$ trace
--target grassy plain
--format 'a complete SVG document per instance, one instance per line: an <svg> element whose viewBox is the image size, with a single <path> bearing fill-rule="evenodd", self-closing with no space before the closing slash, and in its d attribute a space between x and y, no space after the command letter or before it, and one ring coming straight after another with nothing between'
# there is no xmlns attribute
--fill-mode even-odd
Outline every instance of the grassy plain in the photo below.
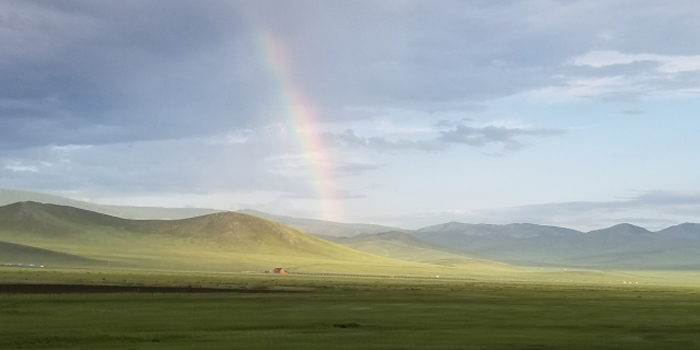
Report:
<svg viewBox="0 0 700 350"><path fill-rule="evenodd" d="M232 212L175 221L130 221L66 207L22 203L0 208L0 262L44 263L47 268L0 267L0 349L532 349L700 349L700 280L698 272L640 271L606 271L558 268L523 268L451 254L421 245L387 244L373 255L328 242L255 217ZM10 293L10 284L62 284L139 287L140 293L81 293L78 287L65 294ZM186 289L168 292L144 293L142 286L177 287ZM260 273L275 267L285 267L295 274L277 275ZM197 293L198 288L216 288L227 292L212 294ZM406 253L419 261L406 261Z"/></svg>
<svg viewBox="0 0 700 350"><path fill-rule="evenodd" d="M517 281L357 278L244 274L199 274L166 272L79 270L31 270L0 268L0 283L62 283L212 287L279 291L275 293L171 294L120 293L112 294L0 294L0 349L349 349L696 349L700 347L700 288L663 285L600 284L584 278L572 283Z"/></svg>

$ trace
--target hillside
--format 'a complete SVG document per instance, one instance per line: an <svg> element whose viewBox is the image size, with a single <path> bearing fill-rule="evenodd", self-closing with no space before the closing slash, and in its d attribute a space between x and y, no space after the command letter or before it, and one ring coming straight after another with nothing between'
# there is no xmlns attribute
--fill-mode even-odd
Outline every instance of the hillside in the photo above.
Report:
<svg viewBox="0 0 700 350"><path fill-rule="evenodd" d="M108 215L132 219L180 219L220 212L219 210L199 208L170 208L148 207L137 207L125 206L103 205L35 192L6 189L0 189L0 206L7 205L18 202L26 202L30 201L40 203L60 205L92 211Z"/></svg>
<svg viewBox="0 0 700 350"><path fill-rule="evenodd" d="M372 261L376 264L396 264L396 260L445 265L445 261L475 258L502 262L515 265L626 269L700 269L700 224L686 223L651 232L641 227L625 223L585 233L561 227L523 223L500 225L451 222L409 231L380 225L344 223L279 216L257 211L221 212L174 220L131 220L86 209L96 205L63 198L22 191L0 190L0 202L29 197L84 206L78 209L70 205L53 205L31 201L10 204L0 209L0 240L92 259L107 259L133 265L179 266L189 268L254 269L271 264L291 265L342 268L330 260ZM331 259L321 263L313 259ZM172 209L151 208L168 212Z"/></svg>
<svg viewBox="0 0 700 350"><path fill-rule="evenodd" d="M700 224L694 223L684 223L678 225L669 227L663 230L659 231L659 234L670 237L677 238L685 239L700 240Z"/></svg>
<svg viewBox="0 0 700 350"><path fill-rule="evenodd" d="M357 236L337 238L333 241L348 247L375 255L414 261L425 261L454 258L467 258L467 255L462 252L424 242L404 232L399 232L394 231L375 234L362 234Z"/></svg>
<svg viewBox="0 0 700 350"><path fill-rule="evenodd" d="M461 267L472 269L486 269L493 270L502 269L507 270L513 268L503 264L490 260L478 258L459 251L431 244L420 240L405 232L387 232L375 234L364 234L352 237L336 238L334 241L345 246L374 255L396 259L426 263L442 266Z"/></svg>
<svg viewBox="0 0 700 350"><path fill-rule="evenodd" d="M408 230L392 227L372 224L356 223L346 223L291 217L271 214L259 211L248 209L238 210L238 212L259 217L286 225L297 229L308 234L317 235L321 237L350 237L362 234L373 234L392 231L408 232Z"/></svg>
<svg viewBox="0 0 700 350"><path fill-rule="evenodd" d="M261 271L276 267L284 267L292 271L360 273L380 274L393 273L432 275L438 273L445 275L471 273L466 270L445 270L433 265L398 260L368 254L303 233L295 229L250 215L232 212L218 213L180 220L128 220L76 208L32 202L23 202L0 207L0 240L7 242L93 259L108 260L118 265L154 269L225 271ZM483 268L475 273L487 273Z"/></svg>
<svg viewBox="0 0 700 350"><path fill-rule="evenodd" d="M221 212L221 210L202 208L178 208L142 207L103 205L35 192L6 189L0 189L0 206L7 205L18 202L33 202L66 206L82 209L104 214L128 219L145 220L159 219L164 220L172 220L188 218ZM391 231L407 231L398 228L379 225L359 223L343 223L276 215L249 209L244 209L237 212L262 218L295 228L303 232L322 237L348 237L365 233L370 234Z"/></svg>
<svg viewBox="0 0 700 350"><path fill-rule="evenodd" d="M526 224L494 225L480 224L476 225L456 223L455 222L423 228L412 233L417 238L440 246L453 248L469 254L476 254L496 260L520 265L610 268L694 269L700 267L700 225L694 224L684 224L668 228L658 232L651 232L643 228L629 224L620 224L607 228L586 233L557 227Z"/></svg>
<svg viewBox="0 0 700 350"><path fill-rule="evenodd" d="M0 264L29 264L51 266L96 267L107 267L109 263L104 261L82 257L24 245L4 242L0 242Z"/></svg>
<svg viewBox="0 0 700 350"><path fill-rule="evenodd" d="M579 232L577 231L561 227L523 223L518 223L502 225L488 224L470 224L455 222L444 223L446 224L433 225L419 229L417 232L446 233L459 233L463 235L479 236L494 235L521 238L527 237L550 236L560 236Z"/></svg>
<svg viewBox="0 0 700 350"><path fill-rule="evenodd" d="M134 220L124 219L72 207L32 202L20 202L0 207L0 233L4 237L37 242L49 242L64 245L70 242L78 242L82 244L107 243L129 240L145 242L150 241L162 241L170 245L187 243L188 245L260 253L314 254L312 255L342 257L355 252L285 226L249 215L232 212L216 213L182 220Z"/></svg>

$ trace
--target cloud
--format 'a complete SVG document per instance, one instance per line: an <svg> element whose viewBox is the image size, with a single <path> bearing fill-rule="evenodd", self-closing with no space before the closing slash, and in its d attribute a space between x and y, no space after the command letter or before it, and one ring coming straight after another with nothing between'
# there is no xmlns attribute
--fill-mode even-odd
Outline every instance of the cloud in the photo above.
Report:
<svg viewBox="0 0 700 350"><path fill-rule="evenodd" d="M318 200L318 194L314 191L310 191L306 192L297 192L289 194L285 194L280 197L280 200L287 200L291 199L296 200ZM342 200L359 199L367 198L367 196L362 194L356 194L350 191L344 190L340 190L334 192L334 198L330 199L334 201L338 200Z"/></svg>
<svg viewBox="0 0 700 350"><path fill-rule="evenodd" d="M488 126L479 128L462 125L457 125L450 129L440 131L439 141L447 143L452 143L465 144L470 146L481 147L491 144L501 144L504 150L515 151L522 149L526 146L517 138L521 136L546 136L559 135L565 132L561 130L549 129L532 129L512 128L493 126Z"/></svg>
<svg viewBox="0 0 700 350"><path fill-rule="evenodd" d="M408 139L400 138L394 140L378 136L364 137L356 135L354 130L350 129L343 133L337 134L327 132L322 134L326 145L354 149L362 148L382 152L408 152L412 151L429 152L435 152L445 150L451 145L465 145L471 147L484 147L493 145L504 151L517 151L522 149L526 146L520 138L525 137L544 137L564 134L565 130L551 129L534 129L491 125L483 126L468 126L463 123L471 121L468 119L454 122L444 120L437 123L432 129L433 138L423 139Z"/></svg>
<svg viewBox="0 0 700 350"><path fill-rule="evenodd" d="M78 0L56 2L34 1L8 1L0 19L0 75L4 77L0 85L0 145L6 149L58 144L99 144L207 136L224 131L232 131L283 121L288 118L282 95L292 89L305 93L320 123L369 117L358 109L401 108L424 111L481 111L489 100L550 87L602 85L603 91L636 93L625 85L639 86L637 80L591 81L591 73L572 75L569 67L599 69L630 62L653 62L657 73L686 73L698 69L698 55L673 52L683 47L690 52L697 42L700 24L686 14L696 12L698 6L689 1L662 8L653 2L560 1L484 2L446 1L437 6L431 1L388 2L360 1L356 3L303 1L292 3L269 2L172 1L120 2L100 5ZM278 39L287 54L282 59L290 71L284 79L265 54L263 30ZM678 82L659 81L687 91L697 91L697 81L687 80ZM652 54L628 54L623 52L646 52L651 46L659 50ZM651 79L641 83L657 85ZM560 76L572 77L563 83ZM582 95L575 89L568 94Z"/></svg>
<svg viewBox="0 0 700 350"><path fill-rule="evenodd" d="M74 190L86 197L108 193L134 196L163 193L267 193L276 196L307 196L315 183L310 174L309 159L356 189L394 175L387 169L400 169L421 157L435 162L434 167L454 163L455 150L474 150L490 156L505 156L564 130L476 121L439 122L462 117L549 120L560 129L581 121L568 117L554 121L552 109L539 114L537 102L565 102L572 99L696 98L700 92L697 44L700 40L699 2L682 0L673 6L653 0L585 1L543 0L503 1L312 1L129 0L104 3L82 0L6 0L0 10L0 176L3 186L41 190ZM319 137L324 145L313 152L300 151L296 137ZM515 117L521 104L532 108ZM580 147L572 137L572 151Z"/></svg>
<svg viewBox="0 0 700 350"><path fill-rule="evenodd" d="M391 140L384 137L377 136L367 137L357 136L354 130L349 129L342 133L338 134L327 132L321 135L325 142L328 146L341 147L351 149L370 149L379 152L394 152L417 151L422 151L426 152L442 150L446 146L432 140L411 140L403 139Z"/></svg>
<svg viewBox="0 0 700 350"><path fill-rule="evenodd" d="M609 100L617 100L634 99L644 96L660 98L694 97L700 92L700 55L628 54L612 50L593 50L569 60L567 64L573 68L567 72L563 72L558 78L559 82L550 86L532 90L526 95L542 100L550 100L559 101L580 98L597 98Z"/></svg>
<svg viewBox="0 0 700 350"><path fill-rule="evenodd" d="M491 100L531 91L547 96L613 96L668 92L697 93L697 77L686 76L700 68L699 55L691 53L699 38L700 24L688 14L698 11L698 5L687 1L664 7L654 2L561 1L481 2L446 1L437 6L431 1L386 2L360 1L355 3L304 1L292 3L231 1L126 1L97 5L88 1L8 1L0 17L0 123L0 145L3 149L72 144L101 144L198 137L288 121L284 97L291 90L306 96L319 124L373 117L357 111L400 107L409 110L471 113L481 111ZM602 77L595 70L652 62L656 76L607 74ZM264 31L277 39L286 55L272 58L265 50ZM272 61L283 61L288 70L285 77ZM375 147L402 148L414 146L385 144ZM663 74L684 75L672 82Z"/></svg>
<svg viewBox="0 0 700 350"><path fill-rule="evenodd" d="M3 50L0 54L0 73L3 77L0 87L0 146L6 149L48 145L85 144L101 144L198 136L206 135L228 129L237 129L265 120L258 112L257 105L268 96L255 72L263 72L249 40L250 29L245 28L231 5L210 1L193 4L183 1L125 2L98 6L86 1L43 2L9 2L3 9L0 40Z"/></svg>
<svg viewBox="0 0 700 350"><path fill-rule="evenodd" d="M332 168L332 172L337 176L356 176L368 171L378 170L380 167L377 165L371 164L353 163L349 163L345 162L340 164L335 164Z"/></svg>
<svg viewBox="0 0 700 350"><path fill-rule="evenodd" d="M317 163L309 164L309 157L314 158L314 154L306 154L299 150L294 134L284 127L272 128L249 129L243 134L246 140L241 140L239 134L227 134L216 137L133 142L102 145L74 145L38 147L0 153L0 162L8 172L0 172L0 180L5 186L38 190L69 190L100 195L124 196L152 194L193 193L228 193L263 192L292 196L309 192L317 185L313 176L314 167L321 167L335 178L355 176L379 169L378 165L336 158L331 149L323 159L313 159ZM31 172L36 173L31 180L19 172ZM350 194L341 198L356 198ZM338 185L326 184L333 187Z"/></svg>
<svg viewBox="0 0 700 350"><path fill-rule="evenodd" d="M616 51L592 51L573 59L572 63L577 66L589 66L597 68L615 65L628 64L639 62L653 62L657 64L655 69L659 72L664 73L677 73L693 71L700 71L700 55L692 56L676 56L652 54L627 54Z"/></svg>
<svg viewBox="0 0 700 350"><path fill-rule="evenodd" d="M35 173L39 172L39 168L37 166L31 165L26 165L16 162L12 162L11 164L5 165L5 169L15 172L31 172Z"/></svg>

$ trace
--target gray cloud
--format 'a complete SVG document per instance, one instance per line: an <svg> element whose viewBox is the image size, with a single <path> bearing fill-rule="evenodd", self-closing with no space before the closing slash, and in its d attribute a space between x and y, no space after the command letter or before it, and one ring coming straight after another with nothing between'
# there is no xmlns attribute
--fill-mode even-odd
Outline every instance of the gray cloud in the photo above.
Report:
<svg viewBox="0 0 700 350"><path fill-rule="evenodd" d="M483 147L496 144L503 151L517 151L522 149L526 146L520 139L524 137L538 137L558 135L564 134L565 130L549 129L532 129L489 125L481 127L467 126L462 122L470 122L469 118L459 122L441 121L435 125L434 131L437 135L430 139L418 140L399 139L393 140L383 137L362 137L355 134L354 130L348 130L344 133L339 134L329 133L323 133L322 136L327 146L351 148L365 148L380 152L400 152L411 151L434 152L447 149L451 144L459 144L474 147ZM504 153L495 153L501 157Z"/></svg>
<svg viewBox="0 0 700 350"><path fill-rule="evenodd" d="M298 199L307 200L307 199L316 200L318 199L318 194L312 190L308 190L310 191L300 192L298 191L294 193L285 194L280 197L280 200ZM350 191L344 190L339 190L334 193L334 200L343 200L360 199L367 198L367 196L362 194L356 194Z"/></svg>
<svg viewBox="0 0 700 350"><path fill-rule="evenodd" d="M563 130L545 129L532 129L512 128L493 126L488 126L479 128L462 125L457 125L450 129L440 131L440 137L437 139L442 142L464 144L471 146L482 147L491 144L501 144L505 150L512 151L518 151L526 146L517 138L521 136L547 136L563 134Z"/></svg>
<svg viewBox="0 0 700 350"><path fill-rule="evenodd" d="M153 1L98 4L87 1L59 1L55 2L10 2L0 20L0 27L4 29L0 42L4 48L0 62L0 120L3 124L0 138L3 148L52 144L95 144L184 137L248 125L261 116L256 113L256 104L265 98L265 87L256 82L255 71L262 72L257 56L241 53L252 50L248 31L237 18L233 7L219 2Z"/></svg>
<svg viewBox="0 0 700 350"><path fill-rule="evenodd" d="M326 145L334 147L341 147L353 149L365 148L380 152L391 152L396 151L400 152L407 151L436 151L444 149L445 145L438 143L433 140L408 140L404 139L390 140L384 137L367 137L357 136L354 131L350 129L345 132L340 134L328 133L323 133L322 136Z"/></svg>
<svg viewBox="0 0 700 350"><path fill-rule="evenodd" d="M379 166L371 164L349 163L345 163L341 164L337 164L332 168L333 173L337 176L346 176L359 175L367 171L379 170Z"/></svg>
<svg viewBox="0 0 700 350"><path fill-rule="evenodd" d="M653 0L608 0L438 1L279 1L155 0L104 2L81 0L5 0L0 8L0 183L3 187L129 194L188 192L204 193L266 191L299 198L312 194L308 159L288 130L304 123L315 124L301 132L330 131L321 135L329 156L319 161L333 175L348 177L379 172L372 159L380 158L398 166L413 159L394 160L365 151L392 153L440 152L460 148L477 149L485 155L502 156L527 146L529 141L560 134L561 130L480 124L470 121L436 124L438 120L484 112L518 120L552 120L546 112L540 117L520 115L507 104L531 103L533 96L549 103L570 98L614 101L656 97L695 96L700 90L700 71L691 69L700 43L700 2L676 1L673 6ZM361 127L385 119L399 127L434 125L433 130L414 132L367 131ZM567 213L586 212L586 205L573 203L549 208ZM654 208L670 208L689 216L696 207L656 204ZM609 212L633 209L608 205ZM600 51L618 53L601 60ZM348 189L347 199L358 195ZM641 217L630 212L624 217Z"/></svg>
<svg viewBox="0 0 700 350"><path fill-rule="evenodd" d="M266 31L277 37L290 70L286 86L305 91L321 122L367 116L342 112L346 106L386 108L401 107L425 111L472 109L491 99L548 87L567 88L573 79L611 74L616 67L573 67L565 62L600 48L628 53L650 53L662 55L697 55L696 44L700 39L700 23L691 15L699 10L697 2L683 1L668 7L653 1L524 1L518 2L446 1L437 6L431 1L372 2L264 1L124 1L109 3L66 1L6 1L0 17L0 76L4 77L0 83L0 144L4 149L52 144L96 144L199 136L279 121L286 117L279 90L279 76L266 61L260 32ZM698 89L697 76L686 74L673 79L649 79L637 87L644 91ZM614 87L593 96L632 97L640 91L620 91Z"/></svg>
<svg viewBox="0 0 700 350"><path fill-rule="evenodd" d="M76 145L35 147L0 153L0 182L5 187L43 191L68 191L101 196L111 195L120 196L187 193L194 194L208 194L246 192L261 192L278 193L289 198L311 198L316 195L311 166L322 166L336 177L356 176L380 168L372 164L330 159L322 164L310 165L303 155L296 151L294 135L284 128L262 128L235 135L201 139L162 140L83 146ZM360 198L356 195L345 189L335 188L340 199Z"/></svg>

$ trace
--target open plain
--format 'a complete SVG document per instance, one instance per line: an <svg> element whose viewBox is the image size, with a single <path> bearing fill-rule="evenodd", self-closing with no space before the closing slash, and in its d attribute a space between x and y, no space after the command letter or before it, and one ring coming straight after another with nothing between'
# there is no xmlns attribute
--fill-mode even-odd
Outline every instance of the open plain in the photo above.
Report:
<svg viewBox="0 0 700 350"><path fill-rule="evenodd" d="M501 281L337 277L260 274L209 274L137 271L77 270L45 270L2 268L0 272L2 284L72 284L70 288L54 293L0 292L0 348L7 349L376 349L697 349L700 345L700 289L692 286L675 286L669 283L649 284L596 283L586 279L571 282ZM94 285L127 286L132 289L96 290ZM161 288L153 290L144 286Z"/></svg>

